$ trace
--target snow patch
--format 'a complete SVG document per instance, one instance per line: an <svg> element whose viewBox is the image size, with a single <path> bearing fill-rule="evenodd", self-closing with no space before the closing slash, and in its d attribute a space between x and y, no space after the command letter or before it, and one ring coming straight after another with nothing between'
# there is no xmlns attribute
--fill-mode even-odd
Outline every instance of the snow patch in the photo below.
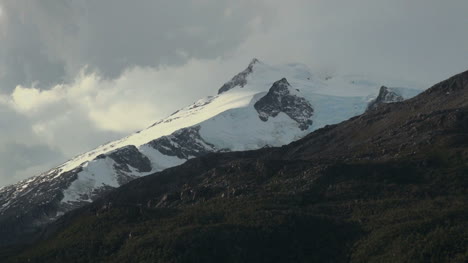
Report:
<svg viewBox="0 0 468 263"><path fill-rule="evenodd" d="M185 162L187 160L183 159L180 159L175 156L168 156L163 154L157 150L148 145L143 145L138 149L142 152L141 153L148 157L151 161L152 166L153 168L152 172L162 171L163 170L167 168L176 166L181 164Z"/></svg>
<svg viewBox="0 0 468 263"><path fill-rule="evenodd" d="M64 191L64 197L61 202L70 203L81 201L91 202L95 190L106 186L115 187L119 186L116 176L116 173L114 167L115 162L111 158L105 157L107 158L94 160L87 163L82 167L83 170L78 174L78 178L71 184L69 188Z"/></svg>

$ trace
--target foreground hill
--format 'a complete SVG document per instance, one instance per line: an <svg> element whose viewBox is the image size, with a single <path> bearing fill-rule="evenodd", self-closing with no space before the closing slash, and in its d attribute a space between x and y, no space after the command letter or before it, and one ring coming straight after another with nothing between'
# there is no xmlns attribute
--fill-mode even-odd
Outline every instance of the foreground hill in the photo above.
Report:
<svg viewBox="0 0 468 263"><path fill-rule="evenodd" d="M295 142L280 148L271 148L254 151L208 154L176 167L132 181L91 204L63 216L43 233L43 240L30 247L20 250L8 260L15 262L290 262L464 262L468 260L467 194L468 158L468 71L438 84L412 99L397 103L385 104L342 123L324 127Z"/></svg>
<svg viewBox="0 0 468 263"><path fill-rule="evenodd" d="M202 156L208 153L259 149L264 147L279 146L292 142L325 125L340 122L365 111L371 99L375 97L371 105L393 102L416 95L420 90L396 87L383 89L377 94L380 84L356 76L321 79L310 72L306 66L298 64L270 66L254 59L246 68L221 87L217 95L202 99L141 131L124 138L101 146L89 152L82 154L63 164L40 175L0 189L0 246L10 244L31 242L44 226L54 221L65 213L89 203L113 189L139 177L157 172L183 163L189 159Z"/></svg>

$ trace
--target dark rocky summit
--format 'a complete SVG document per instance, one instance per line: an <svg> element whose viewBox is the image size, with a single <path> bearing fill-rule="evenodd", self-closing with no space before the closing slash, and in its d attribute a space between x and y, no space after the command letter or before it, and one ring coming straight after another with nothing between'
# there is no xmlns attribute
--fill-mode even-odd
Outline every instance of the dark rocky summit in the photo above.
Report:
<svg viewBox="0 0 468 263"><path fill-rule="evenodd" d="M247 76L253 72L254 64L259 63L259 59L254 58L249 64L247 68L243 71L234 76L231 80L226 83L218 90L218 94L220 94L227 91L232 89L238 86L243 87L247 84Z"/></svg>
<svg viewBox="0 0 468 263"><path fill-rule="evenodd" d="M368 104L367 110L373 110L380 106L381 105L387 103L400 102L404 100L404 98L400 95L388 88L384 86L382 86L379 91L379 93L377 97Z"/></svg>
<svg viewBox="0 0 468 263"><path fill-rule="evenodd" d="M273 84L268 93L253 105L259 114L259 118L263 121L268 121L268 117L276 117L281 112L283 112L298 123L300 129L305 130L312 124L311 116L313 116L314 110L308 101L302 97L291 94L291 87L287 80L284 78Z"/></svg>

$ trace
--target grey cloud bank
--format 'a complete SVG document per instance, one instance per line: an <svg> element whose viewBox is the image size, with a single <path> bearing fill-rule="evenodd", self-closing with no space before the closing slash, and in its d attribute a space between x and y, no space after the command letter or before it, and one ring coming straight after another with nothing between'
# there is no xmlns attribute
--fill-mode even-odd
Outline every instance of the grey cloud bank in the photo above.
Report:
<svg viewBox="0 0 468 263"><path fill-rule="evenodd" d="M3 10L1 19L2 45L1 63L4 70L2 81L7 89L12 89L18 84L28 85L37 81L41 87L45 88L53 83L58 83L72 79L83 66L88 65L90 70L97 71L105 77L118 77L127 67L140 66L181 65L189 58L216 58L221 54L238 46L249 34L249 21L258 16L267 16L266 8L258 1L158 1L142 0L135 2L122 0L86 1L53 1L4 0L0 2Z"/></svg>

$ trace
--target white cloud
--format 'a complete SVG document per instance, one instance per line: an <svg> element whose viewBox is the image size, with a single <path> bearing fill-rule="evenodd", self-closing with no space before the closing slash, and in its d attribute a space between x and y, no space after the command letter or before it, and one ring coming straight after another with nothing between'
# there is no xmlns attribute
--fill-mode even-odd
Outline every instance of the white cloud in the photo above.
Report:
<svg viewBox="0 0 468 263"><path fill-rule="evenodd" d="M33 87L31 88L26 88L21 86L17 86L11 95L11 101L17 110L23 113L30 114L42 108L60 101L63 90L62 86L57 86L50 90L41 90Z"/></svg>
<svg viewBox="0 0 468 263"><path fill-rule="evenodd" d="M19 113L26 115L32 120L41 122L65 116L73 112L84 113L99 129L117 132L131 132L150 124L163 117L171 111L186 105L194 100L193 92L197 92L197 97L203 97L216 92L217 87L223 83L218 76L222 62L218 60L191 60L182 67L170 67L150 68L134 67L125 71L122 75L114 79L104 79L96 73L86 73L84 69L72 83L57 85L45 90L40 89L34 86L29 87L17 86L10 95L2 95L1 100ZM191 93L186 93L190 89Z"/></svg>

